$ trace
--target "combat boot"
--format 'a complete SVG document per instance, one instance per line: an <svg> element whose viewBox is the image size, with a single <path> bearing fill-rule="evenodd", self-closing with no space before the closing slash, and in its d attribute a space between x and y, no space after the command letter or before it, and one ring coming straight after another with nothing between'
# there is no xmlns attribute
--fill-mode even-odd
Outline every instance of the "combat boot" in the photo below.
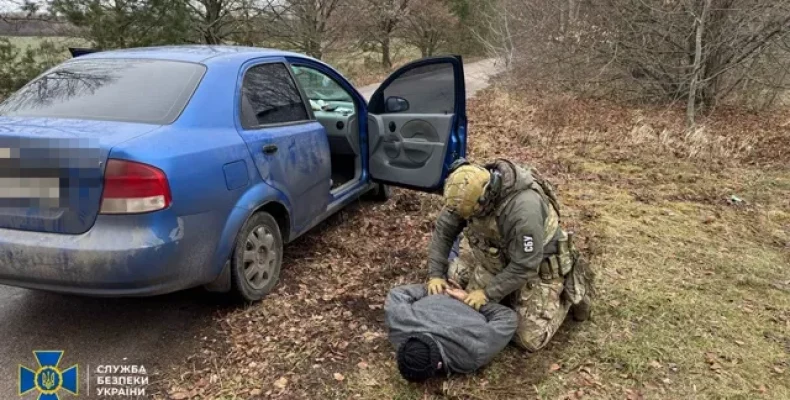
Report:
<svg viewBox="0 0 790 400"><path fill-rule="evenodd" d="M571 312L575 321L581 322L585 321L590 318L591 312L591 307L592 301L590 295L586 294L580 303L571 306Z"/></svg>

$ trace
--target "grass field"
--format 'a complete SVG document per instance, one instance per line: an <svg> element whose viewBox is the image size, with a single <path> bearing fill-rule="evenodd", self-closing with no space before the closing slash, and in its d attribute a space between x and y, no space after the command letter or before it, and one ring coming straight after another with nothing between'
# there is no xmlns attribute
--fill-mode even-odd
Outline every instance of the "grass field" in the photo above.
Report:
<svg viewBox="0 0 790 400"><path fill-rule="evenodd" d="M36 58L39 61L48 57L55 56L54 62L56 62L70 58L68 47L81 47L89 45L87 41L81 38L69 37L57 37L59 36L47 37L19 36L2 36L2 38L8 39L10 43L20 49L19 58L23 56L28 49L35 51L44 43L49 43L53 45L55 50L54 52L48 52L43 56L39 54Z"/></svg>
<svg viewBox="0 0 790 400"><path fill-rule="evenodd" d="M70 46L75 47L84 46L89 43L83 39L79 38L61 36L47 37L19 36L4 36L2 37L8 39L12 44L24 49L36 47L45 41L49 41L57 45L65 48Z"/></svg>
<svg viewBox="0 0 790 400"><path fill-rule="evenodd" d="M424 281L426 250L440 198L399 189L388 204L379 205L363 202L344 211L286 249L285 265L279 288L262 303L218 314L219 339L207 339L202 351L183 367L169 373L161 398L242 399L272 398L461 399L790 399L790 169L786 138L789 115L751 115L734 112L707 122L707 130L684 133L682 111L637 109L601 102L533 95L520 90L502 89L485 91L469 104L471 156L477 160L506 157L536 165L558 185L565 211L565 222L599 271L598 293L592 320L581 324L567 322L547 349L530 356L510 347L478 374L411 386L399 378L383 324L382 305L388 289L395 285Z"/></svg>

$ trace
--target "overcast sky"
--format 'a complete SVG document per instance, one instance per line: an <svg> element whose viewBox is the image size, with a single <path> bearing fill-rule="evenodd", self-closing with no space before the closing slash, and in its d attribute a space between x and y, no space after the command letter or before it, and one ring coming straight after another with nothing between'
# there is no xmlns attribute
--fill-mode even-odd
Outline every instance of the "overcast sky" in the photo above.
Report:
<svg viewBox="0 0 790 400"><path fill-rule="evenodd" d="M20 7L24 0L0 0L0 11L4 12L13 11L18 11ZM33 2L40 3L44 2L40 0L36 0Z"/></svg>
<svg viewBox="0 0 790 400"><path fill-rule="evenodd" d="M14 11L19 9L18 4L16 1L10 0L0 0L0 11Z"/></svg>

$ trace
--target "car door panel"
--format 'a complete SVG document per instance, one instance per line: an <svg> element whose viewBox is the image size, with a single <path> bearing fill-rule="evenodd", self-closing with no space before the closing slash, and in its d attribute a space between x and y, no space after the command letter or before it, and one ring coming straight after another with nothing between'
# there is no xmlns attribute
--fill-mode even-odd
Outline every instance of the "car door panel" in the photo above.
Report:
<svg viewBox="0 0 790 400"><path fill-rule="evenodd" d="M402 180L410 182L411 186L428 187L434 187L442 182L442 166L449 143L449 137L452 133L452 116L436 116L416 114L394 114L396 115L372 116L373 121L370 125L379 125L384 128L384 135L379 134L377 128L371 137L370 161L369 166L371 174L379 179L390 181Z"/></svg>
<svg viewBox="0 0 790 400"><path fill-rule="evenodd" d="M251 131L242 131L241 134L247 143L255 164L263 180L284 193L292 200L294 229L298 231L309 224L311 220L325 212L329 199L331 169L329 155L329 149L323 127L317 122L281 127L270 127L263 130Z"/></svg>
<svg viewBox="0 0 790 400"><path fill-rule="evenodd" d="M325 127L332 154L354 155L359 154L359 148L357 114L342 114L334 112L318 111L314 111L315 118Z"/></svg>
<svg viewBox="0 0 790 400"><path fill-rule="evenodd" d="M371 98L368 117L368 138L369 172L374 181L421 190L434 191L441 188L449 166L455 159L465 156L466 146L466 133L465 92L462 63L460 57L440 57L416 61L400 69L387 79Z"/></svg>

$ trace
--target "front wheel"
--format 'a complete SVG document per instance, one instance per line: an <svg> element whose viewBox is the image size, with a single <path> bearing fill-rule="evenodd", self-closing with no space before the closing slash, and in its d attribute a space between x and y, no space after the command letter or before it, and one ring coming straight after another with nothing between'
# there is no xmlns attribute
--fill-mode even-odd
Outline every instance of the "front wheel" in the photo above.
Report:
<svg viewBox="0 0 790 400"><path fill-rule="evenodd" d="M248 219L242 228L237 239L231 262L232 292L243 301L252 302L260 300L272 291L279 279L281 269L283 250L283 244L279 227L275 219L269 214L265 212L258 212Z"/></svg>

